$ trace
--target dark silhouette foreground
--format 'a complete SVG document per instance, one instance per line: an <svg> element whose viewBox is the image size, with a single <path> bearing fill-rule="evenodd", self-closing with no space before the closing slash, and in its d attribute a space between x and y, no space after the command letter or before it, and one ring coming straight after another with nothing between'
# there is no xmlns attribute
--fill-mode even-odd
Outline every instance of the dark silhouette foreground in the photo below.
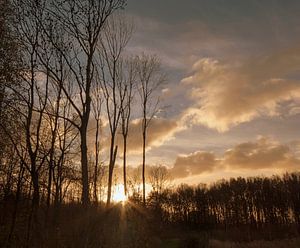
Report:
<svg viewBox="0 0 300 248"><path fill-rule="evenodd" d="M32 202L24 195L19 196L17 209L16 205L16 192L12 191L5 195L1 194L1 214L0 247L160 247L208 247L209 243L217 245L222 242L249 242L256 240L267 240L290 239L298 237L299 233L300 175L295 173L287 174L282 177L262 178L240 178L220 181L209 187L202 185L195 187L183 185L173 189L164 190L159 193L154 191L149 194L146 207L144 206L141 195L134 194L125 204L115 204L108 209L103 202L86 208L78 202L63 203L59 205L53 205L48 209L43 201L38 209L32 209Z"/></svg>

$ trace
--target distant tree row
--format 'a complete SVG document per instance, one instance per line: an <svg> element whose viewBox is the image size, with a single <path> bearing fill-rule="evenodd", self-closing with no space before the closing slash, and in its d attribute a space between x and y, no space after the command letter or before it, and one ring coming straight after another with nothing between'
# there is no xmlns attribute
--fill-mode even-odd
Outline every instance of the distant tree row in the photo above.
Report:
<svg viewBox="0 0 300 248"><path fill-rule="evenodd" d="M262 229L271 226L285 226L296 225L300 232L300 173L291 173L281 177L263 178L257 177L245 179L246 178L240 178L220 181L210 186L202 185L195 187L183 185L173 189L166 189L159 193L154 191L151 195L149 204L158 211L163 221L167 223L180 223L187 226L203 228L221 228L226 229L232 227L237 227L249 226L255 229Z"/></svg>

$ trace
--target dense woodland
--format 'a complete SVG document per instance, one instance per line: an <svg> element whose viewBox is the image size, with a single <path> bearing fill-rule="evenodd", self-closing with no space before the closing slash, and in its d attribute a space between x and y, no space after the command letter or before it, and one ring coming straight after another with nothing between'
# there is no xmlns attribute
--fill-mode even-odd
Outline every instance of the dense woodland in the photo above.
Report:
<svg viewBox="0 0 300 248"><path fill-rule="evenodd" d="M126 0L0 0L0 247L150 247L160 245L159 240L182 233L197 233L197 238L183 238L182 247L207 247L210 236L226 239L249 241L257 238L268 239L296 237L300 229L300 175L296 173L272 178L242 178L220 181L209 186L201 185L195 187L184 185L173 187L166 166L148 166L146 159L147 136L151 122L163 112L160 94L166 78L157 56L150 54L130 54L126 49L135 25L126 15ZM139 125L142 142L141 168L129 169L127 163L127 150L130 124L134 119ZM115 186L121 182L126 200L121 203L113 202ZM152 191L147 195L146 185L151 185ZM227 234L220 237L217 231Z"/></svg>
<svg viewBox="0 0 300 248"><path fill-rule="evenodd" d="M269 226L294 226L300 228L300 199L299 195L300 185L300 174L287 174L282 177L262 178L240 178L220 181L208 187L204 185L193 187L186 185L182 185L172 190L166 190L160 193L153 192L149 200L149 204L160 212L163 221L170 223L180 223L195 227L204 228L218 228L229 229L232 227L238 227L248 226L254 229L263 229Z"/></svg>

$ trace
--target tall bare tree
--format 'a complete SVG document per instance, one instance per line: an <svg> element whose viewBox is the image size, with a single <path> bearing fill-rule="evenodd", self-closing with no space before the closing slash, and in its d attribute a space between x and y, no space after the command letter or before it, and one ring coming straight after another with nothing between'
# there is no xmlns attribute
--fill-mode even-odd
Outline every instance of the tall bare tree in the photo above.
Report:
<svg viewBox="0 0 300 248"><path fill-rule="evenodd" d="M24 69L23 70L23 74L22 90L15 91L18 95L21 105L19 112L22 116L22 125L24 129L25 143L15 143L15 147L17 148L17 152L25 166L28 170L30 174L33 187L33 207L36 208L39 204L40 197L39 180L39 172L45 162L47 154L41 154L41 138L45 112L48 100L49 88L49 74L41 72L38 55L41 44L41 38L42 28L38 20L33 17L36 16L43 17L45 5L43 1L36 2L32 1L15 1L14 5L16 12L18 24L17 29L19 39L19 43L22 47ZM25 160L21 152L20 146L23 145L29 157L29 161Z"/></svg>
<svg viewBox="0 0 300 248"><path fill-rule="evenodd" d="M100 145L100 141L101 121L101 116L103 101L103 97L102 90L100 82L100 78L99 80L96 80L96 84L93 90L92 99L92 103L93 109L92 107L93 114L95 121L96 130L95 131L95 144L94 142L95 150L95 160L94 169L93 186L93 190L94 200L97 204L98 200L98 193L97 186L99 167Z"/></svg>
<svg viewBox="0 0 300 248"><path fill-rule="evenodd" d="M43 31L52 43L54 49L60 52L63 58L63 62L69 67L69 78L67 83L61 85L64 95L72 105L74 113L78 116L78 121L72 124L78 128L80 134L82 185L82 203L87 206L90 202L89 191L89 187L87 141L87 130L90 117L91 105L91 91L95 77L95 63L96 49L100 35L109 16L118 9L122 8L125 4L125 0L104 0L100 1L88 0L55 0L49 1L47 11L48 15L46 19L40 20L44 27ZM64 42L63 46L55 39L61 35L63 35ZM52 78L56 76L56 72L52 70L51 74Z"/></svg>
<svg viewBox="0 0 300 248"><path fill-rule="evenodd" d="M121 108L128 90L124 80L124 61L123 56L124 50L131 36L132 27L126 23L125 19L121 16L113 16L105 27L99 46L100 58L99 62L101 70L101 82L103 94L105 101L106 112L109 125L110 139L110 148L109 152L110 156L109 160L108 177L107 205L109 205L111 200L113 174L117 153L118 147L116 143L116 136L120 122L121 112L122 114Z"/></svg>
<svg viewBox="0 0 300 248"><path fill-rule="evenodd" d="M138 79L139 83L138 88L141 104L142 114L142 138L143 142L142 149L142 171L143 193L143 203L146 204L146 193L145 189L146 185L145 178L146 152L146 146L147 134L148 128L152 120L159 111L159 103L160 101L158 89L161 87L165 80L165 76L161 73L160 64L156 56L147 55L143 54L144 55L138 56Z"/></svg>
<svg viewBox="0 0 300 248"><path fill-rule="evenodd" d="M126 89L124 101L122 102L121 109L121 131L123 138L123 177L124 193L126 197L127 195L127 174L126 170L127 160L127 141L129 130L129 126L131 118L132 104L133 104L134 92L136 84L136 80L137 72L136 68L137 66L137 60L132 58L125 60L125 76L124 74L125 79L124 81Z"/></svg>

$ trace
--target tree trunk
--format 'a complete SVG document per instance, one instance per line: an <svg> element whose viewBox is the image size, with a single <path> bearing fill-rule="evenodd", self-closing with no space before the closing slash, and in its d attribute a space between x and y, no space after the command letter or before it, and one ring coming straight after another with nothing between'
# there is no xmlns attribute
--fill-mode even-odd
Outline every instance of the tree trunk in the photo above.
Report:
<svg viewBox="0 0 300 248"><path fill-rule="evenodd" d="M36 171L34 171L31 173L32 177L33 193L32 202L34 211L35 210L39 207L40 198L39 185L39 179L38 172Z"/></svg>
<svg viewBox="0 0 300 248"><path fill-rule="evenodd" d="M48 173L48 178L47 193L47 198L46 202L47 206L47 213L50 206L51 195L52 183L52 162L50 161Z"/></svg>
<svg viewBox="0 0 300 248"><path fill-rule="evenodd" d="M93 188L94 198L95 204L99 203L98 202L98 198L97 193L98 195L97 190L97 180L98 174L97 176L98 166L97 161L95 162L94 171L94 179L93 186L94 190Z"/></svg>
<svg viewBox="0 0 300 248"><path fill-rule="evenodd" d="M146 150L145 152L146 142L146 128L144 125L143 130L143 153L142 170L142 175L143 191L143 203L145 206L146 202L146 198L145 181L145 154ZM145 126L145 123L144 124Z"/></svg>
<svg viewBox="0 0 300 248"><path fill-rule="evenodd" d="M99 137L98 139L99 131L99 119L97 119L96 122L96 131L95 148L95 159L94 176L94 198L96 205L98 202L98 197L97 186L98 172L99 154Z"/></svg>
<svg viewBox="0 0 300 248"><path fill-rule="evenodd" d="M82 179L82 204L86 207L88 206L90 202L89 197L89 189L88 170L88 165L87 146L87 124L86 126L84 122L83 124L80 131L81 139L81 159Z"/></svg>
<svg viewBox="0 0 300 248"><path fill-rule="evenodd" d="M108 184L107 201L107 206L109 206L111 201L111 192L112 186L113 172L115 161L117 154L118 146L116 146L113 152L114 142L113 140L111 147L111 153L109 167L109 173Z"/></svg>
<svg viewBox="0 0 300 248"><path fill-rule="evenodd" d="M127 135L124 135L123 138L123 171L124 187L124 193L126 197L127 195L127 185L126 170L126 161L127 145Z"/></svg>
<svg viewBox="0 0 300 248"><path fill-rule="evenodd" d="M1 82L0 87L0 121L2 117L2 111L3 109L2 110L3 105L2 107L3 103L5 94L5 89L4 84L5 83Z"/></svg>

